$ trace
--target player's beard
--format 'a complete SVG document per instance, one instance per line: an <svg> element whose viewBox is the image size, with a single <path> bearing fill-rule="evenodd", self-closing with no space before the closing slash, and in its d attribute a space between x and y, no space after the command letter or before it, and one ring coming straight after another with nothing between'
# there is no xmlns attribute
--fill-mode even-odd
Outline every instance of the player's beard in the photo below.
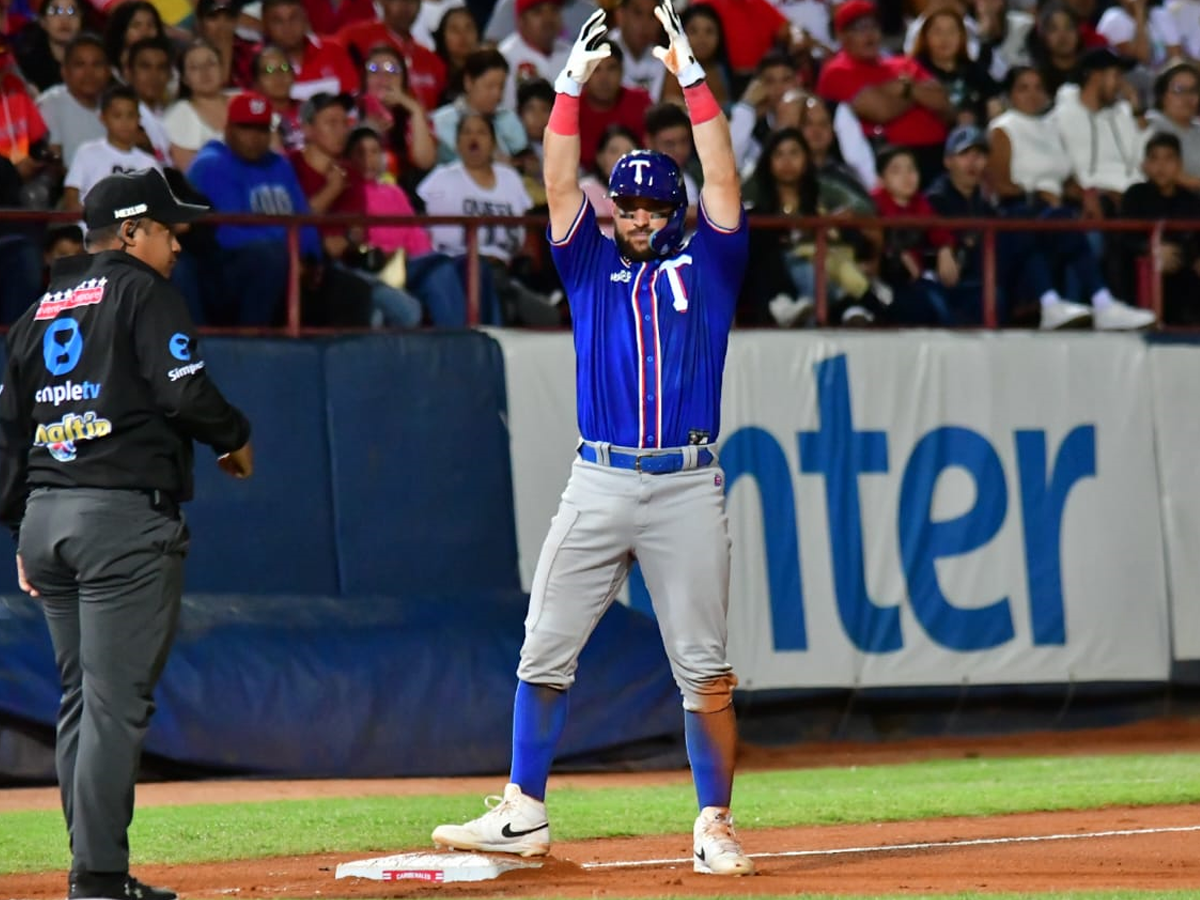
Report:
<svg viewBox="0 0 1200 900"><path fill-rule="evenodd" d="M644 249L638 249L634 247L628 238L614 229L614 238L618 248L624 258L632 262L645 262L654 260L659 256L648 242ZM653 235L652 231L646 233L647 238Z"/></svg>

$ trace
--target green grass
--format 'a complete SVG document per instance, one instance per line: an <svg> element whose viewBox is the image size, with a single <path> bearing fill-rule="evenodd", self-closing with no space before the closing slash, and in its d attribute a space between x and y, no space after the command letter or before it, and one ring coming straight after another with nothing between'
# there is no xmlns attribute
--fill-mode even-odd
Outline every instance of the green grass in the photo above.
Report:
<svg viewBox="0 0 1200 900"><path fill-rule="evenodd" d="M735 786L735 808L740 828L909 820L945 816L982 816L1025 811L1098 808L1103 806L1200 803L1200 754L1056 758L963 759L899 765L745 773ZM324 852L384 852L428 847L431 827L441 822L463 821L484 811L480 797L473 795L335 798L254 803L139 808L131 832L135 864L196 862ZM549 804L557 840L684 832L695 813L690 784L636 789L615 788L563 789L551 793ZM60 813L38 811L0 814L0 874L65 869L69 861ZM1061 898L1177 897L1183 894L1111 893L1057 895Z"/></svg>

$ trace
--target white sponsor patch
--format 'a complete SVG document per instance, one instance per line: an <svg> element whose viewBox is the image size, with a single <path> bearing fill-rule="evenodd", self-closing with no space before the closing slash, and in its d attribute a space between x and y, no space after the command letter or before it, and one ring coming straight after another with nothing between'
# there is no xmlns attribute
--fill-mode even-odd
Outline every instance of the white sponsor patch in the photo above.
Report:
<svg viewBox="0 0 1200 900"><path fill-rule="evenodd" d="M170 370L167 374L171 381L176 381L184 377L190 376L201 370L205 367L205 362L203 360Z"/></svg>

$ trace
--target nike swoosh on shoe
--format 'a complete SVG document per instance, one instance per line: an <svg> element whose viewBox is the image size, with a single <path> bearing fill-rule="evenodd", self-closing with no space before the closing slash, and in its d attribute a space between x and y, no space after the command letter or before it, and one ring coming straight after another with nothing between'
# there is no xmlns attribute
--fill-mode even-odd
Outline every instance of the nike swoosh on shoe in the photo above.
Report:
<svg viewBox="0 0 1200 900"><path fill-rule="evenodd" d="M501 830L501 834L506 838L516 838L526 836L548 827L548 822L539 825L527 830L514 831L509 823L505 823Z"/></svg>

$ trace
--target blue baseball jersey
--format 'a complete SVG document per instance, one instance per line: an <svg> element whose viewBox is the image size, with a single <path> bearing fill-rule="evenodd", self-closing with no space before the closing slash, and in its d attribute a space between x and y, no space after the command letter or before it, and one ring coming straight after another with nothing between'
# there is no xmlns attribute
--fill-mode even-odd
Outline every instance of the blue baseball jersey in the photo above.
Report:
<svg viewBox="0 0 1200 900"><path fill-rule="evenodd" d="M662 448L715 442L719 433L721 392L728 339L748 257L748 231L744 210L735 229L727 230L709 221L701 202L697 229L689 241L672 256L645 262L624 260L614 240L600 232L592 205L585 199L567 234L559 241L550 240L553 259L562 278L571 309L574 331L578 425L583 438L627 447Z"/></svg>

